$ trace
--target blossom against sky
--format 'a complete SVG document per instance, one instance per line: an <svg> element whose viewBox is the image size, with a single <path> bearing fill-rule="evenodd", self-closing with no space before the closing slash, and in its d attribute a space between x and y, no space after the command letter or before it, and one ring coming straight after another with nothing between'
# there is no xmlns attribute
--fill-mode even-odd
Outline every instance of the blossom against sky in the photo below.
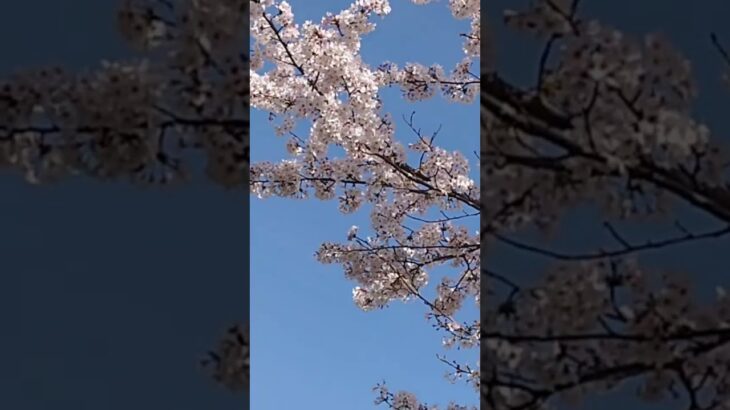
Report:
<svg viewBox="0 0 730 410"><path fill-rule="evenodd" d="M436 359L436 353L446 353L476 364L479 355L475 349L465 352L444 352L441 346L442 335L432 329L423 316L426 311L418 302L394 303L385 310L363 312L353 304L352 291L355 284L345 279L340 265L323 265L316 261L314 253L324 241L344 242L352 225L359 226L359 235L367 236L371 225L367 207L351 215L340 214L337 202L270 198L261 201L252 196L251 211L252 263L252 408L285 408L293 406L323 409L373 409L372 387L384 379L393 390L409 390L430 403L445 405L451 400L477 405L477 392L463 383L451 385L443 377L448 368ZM375 30L363 37L361 53L364 61L373 68L386 61L398 63L417 62L425 65L440 64L448 71L463 58L463 38L458 35L469 31L469 21L453 19L446 1L418 7L407 0L391 1L392 12L384 17L371 19L378 24ZM414 111L414 125L431 134L441 127L435 143L448 150L459 150L474 164L471 173L476 180L478 173L474 153L478 148L478 106L449 103L440 97L414 104L403 101L400 89L381 89L384 111L390 112L395 120L397 140L412 142L416 138L406 123ZM285 138L275 136L266 113L252 110L252 163L286 159ZM318 21L327 11L335 13L349 6L347 1L327 1L317 2L291 1L292 10L298 24L307 20ZM308 124L303 124L294 131L306 135ZM466 225L477 230L477 220ZM476 306L467 308L476 316Z"/></svg>

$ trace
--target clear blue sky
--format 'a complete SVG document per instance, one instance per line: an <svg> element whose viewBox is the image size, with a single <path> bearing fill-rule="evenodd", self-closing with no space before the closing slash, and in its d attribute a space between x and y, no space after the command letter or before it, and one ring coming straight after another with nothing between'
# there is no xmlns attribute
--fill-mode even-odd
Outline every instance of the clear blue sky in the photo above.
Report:
<svg viewBox="0 0 730 410"><path fill-rule="evenodd" d="M251 408L264 410L292 408L354 410L374 408L372 386L384 378L393 390L408 389L430 403L445 405L451 400L478 405L477 392L463 384L451 385L443 376L447 368L436 359L435 353L448 353L474 364L479 359L476 349L462 355L444 351L440 345L441 335L424 319L425 307L417 302L397 303L383 311L361 312L352 301L351 291L354 284L345 279L339 265L322 265L315 260L314 253L323 241L344 241L350 225L359 225L366 236L370 225L367 210L351 215L339 214L336 201L322 202L315 199L303 201L277 198L262 200L251 198L252 383ZM460 33L468 31L468 21L452 19L446 0L419 7L406 0L392 0L392 14L383 19L377 18L378 28L363 39L362 52L365 61L373 67L387 60L399 63L418 62L428 65L439 62L447 71L462 58ZM477 105L448 104L441 98L415 104L405 103L398 90L383 90L384 108L397 119L398 135L407 142L413 136L400 117L416 111L415 122L427 133L442 127L438 141L444 147L469 153L478 149L479 116ZM252 162L285 158L284 139L275 136L263 112L252 111ZM351 4L343 0L312 1L292 0L296 22L317 21L328 11L335 13ZM469 306L471 318L477 318L476 309ZM472 174L477 179L479 170L475 165ZM475 219L470 225L474 231L478 226Z"/></svg>
<svg viewBox="0 0 730 410"><path fill-rule="evenodd" d="M199 178L192 185L170 190L143 190L124 184L74 179L52 186L31 186L17 175L0 172L0 259L3 265L0 280L0 321L3 325L0 354L0 408L16 410L244 409L248 401L246 395L233 395L219 387L197 370L197 358L215 344L228 325L248 318L247 235L246 194L231 194ZM98 66L99 60L130 56L115 31L114 1L82 0L71 2L35 0L3 3L0 9L0 77L15 69L60 64L70 70Z"/></svg>

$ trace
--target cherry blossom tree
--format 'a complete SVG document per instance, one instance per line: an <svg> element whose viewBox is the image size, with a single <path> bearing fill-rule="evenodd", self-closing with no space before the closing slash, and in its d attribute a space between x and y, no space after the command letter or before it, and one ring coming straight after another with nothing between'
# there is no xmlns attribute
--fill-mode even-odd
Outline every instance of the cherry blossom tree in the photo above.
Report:
<svg viewBox="0 0 730 410"><path fill-rule="evenodd" d="M479 320L458 315L467 299L479 304L480 238L463 223L465 217L479 218L481 207L479 188L469 175L470 164L465 154L441 149L431 136L424 135L410 122L415 142L408 145L378 95L383 87L399 87L409 102L438 97L454 103L472 103L479 90L479 77L471 71L480 54L480 4L474 0L450 0L449 5L454 18L471 21L471 30L463 35L464 58L448 73L438 65L427 67L413 62L402 67L388 62L364 62L359 53L362 37L376 29L375 16L386 17L391 10L388 0L358 0L337 14L328 13L318 22L296 23L291 5L283 0L251 0L251 107L269 113L277 135L289 137L286 144L290 157L277 163L265 162L250 165L250 190L259 197L312 198L338 201L340 212L347 214L369 207L372 224L367 230L353 226L345 243L329 242L322 244L316 254L319 262L341 264L346 277L357 283L352 293L355 304L365 311L381 309L396 301L418 300L428 309L427 319L444 335L444 344L469 349L477 348L480 338ZM376 385L376 403L396 409L431 409L418 398L406 391L391 392L385 384ZM479 389L479 364L459 363L442 358L452 378L464 380ZM432 299L423 294L435 267L448 266L451 272L436 284L437 295ZM307 136L299 136L293 131L301 123L312 123ZM345 154L334 158L327 153L334 146ZM448 409L467 409L462 405L450 403ZM429 0L412 0L425 5Z"/></svg>
<svg viewBox="0 0 730 410"><path fill-rule="evenodd" d="M523 9L504 11L503 20L509 28L530 34L545 45L536 65L537 77L532 87L517 87L491 65L483 67L481 97L482 145L481 155L482 209L481 241L483 254L482 283L487 292L481 307L481 399L483 408L535 410L581 404L586 395L602 392L628 391L647 401L676 400L691 410L730 409L730 300L721 286L710 299L690 287L692 276L650 264L647 252L675 252L680 244L718 238L730 233L730 190L727 179L728 149L691 111L696 89L689 62L661 36L652 33L641 38L627 35L601 22L580 16L578 0L535 0ZM576 221L575 213L582 207L599 210L607 241L588 251L560 249L561 226ZM496 264L503 250L547 258L532 272L517 272L514 263ZM702 212L714 226L700 231L682 221L689 211ZM664 225L667 236L633 239L648 224ZM730 62L720 39L713 35L708 39L718 52L718 68ZM498 45L498 37L487 41Z"/></svg>
<svg viewBox="0 0 730 410"><path fill-rule="evenodd" d="M147 185L161 185L186 181L197 163L206 162L205 171L211 180L231 190L247 187L248 149L248 64L247 42L248 0L124 0L118 14L119 29L124 36L141 54L140 58L127 61L104 61L98 69L72 74L59 67L24 70L0 81L0 168L21 172L30 183L48 183L73 175L83 175L105 180L125 180ZM204 364L211 369L214 378L235 391L248 386L248 328L236 325L225 336Z"/></svg>

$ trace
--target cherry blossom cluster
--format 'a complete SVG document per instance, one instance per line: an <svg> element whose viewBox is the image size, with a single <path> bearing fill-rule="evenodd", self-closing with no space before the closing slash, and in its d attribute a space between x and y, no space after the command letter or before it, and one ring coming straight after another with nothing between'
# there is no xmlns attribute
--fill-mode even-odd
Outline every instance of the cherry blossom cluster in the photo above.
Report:
<svg viewBox="0 0 730 410"><path fill-rule="evenodd" d="M435 145L433 136L425 136L413 127L415 142L406 145L397 133L395 120L384 109L378 90L388 86L400 86L405 98L412 101L434 97L439 90L449 102L473 102L479 88L479 78L469 70L479 55L479 3L475 1L453 1L449 3L454 17L472 19L472 32L467 35L464 60L448 76L440 66L427 68L417 64L408 64L402 69L387 61L372 69L359 54L362 37L376 28L373 16L385 17L392 11L386 0L358 0L337 14L328 13L318 22L296 23L291 5L284 1L262 0L251 3L251 106L269 113L275 133L288 137L286 147L290 157L279 162L259 162L250 166L250 191L259 197L317 198L323 200L337 200L342 213L353 213L366 206L371 216L371 234L367 236L356 226L349 230L346 243L327 242L315 254L320 262L341 264L346 276L357 284L353 291L354 302L363 310L383 309L394 301L418 300L428 307L428 318L445 333L444 345L472 348L480 344L478 320L464 320L458 315L467 298L479 302L479 238L457 222L462 218L479 218L481 204L479 188L469 175L470 163L462 153L449 151ZM397 408L423 408L410 393L400 393L378 402ZM436 297L427 298L423 292L432 280L433 268L447 265L455 275L440 278ZM448 373L478 387L478 366L457 365L458 369ZM293 131L304 122L311 124L307 135L298 135ZM328 153L335 146L344 154L333 157ZM420 159L416 162L409 160L415 154Z"/></svg>
<svg viewBox="0 0 730 410"><path fill-rule="evenodd" d="M497 276L486 277L493 289L506 286L510 288L509 297L492 300L483 318L488 358L485 362L491 375L484 382L487 395L496 408L549 408L556 397L574 403L588 394L612 389L629 379L641 377L640 397L649 400L659 399L673 390L681 391L700 408L714 408L730 399L730 392L725 387L730 380L727 364L730 353L728 345L730 309L724 289L719 288L716 302L705 305L696 305L688 277L672 273L653 274L642 270L632 258L620 261L607 259L573 264L563 264L546 273L541 283L528 288L514 288Z"/></svg>
<svg viewBox="0 0 730 410"><path fill-rule="evenodd" d="M201 153L207 160L207 171L212 180L229 187L242 187L248 160L248 99L247 58L242 51L248 1L183 1L175 4L166 1L126 0L118 14L119 29L128 40L147 55L134 60L105 62L97 69L73 74L57 68L22 71L0 82L0 164L22 171L30 182L52 181L70 174L84 174L99 178L126 179L141 183L167 183L185 180L188 174L189 152Z"/></svg>
<svg viewBox="0 0 730 410"><path fill-rule="evenodd" d="M228 329L224 337L220 340L216 349L208 352L208 357L201 361L201 365L210 372L213 379L229 389L234 391L238 391L249 388L250 370L250 330L248 325L245 326L237 324Z"/></svg>
<svg viewBox="0 0 730 410"><path fill-rule="evenodd" d="M420 402L414 394L403 391L399 391L394 393L390 392L384 382L376 386L373 390L377 392L378 395L375 401L375 404L385 404L390 408L396 410L437 410L440 408L436 405L428 405ZM451 402L444 410L476 410L477 406L471 406L471 407L459 405Z"/></svg>

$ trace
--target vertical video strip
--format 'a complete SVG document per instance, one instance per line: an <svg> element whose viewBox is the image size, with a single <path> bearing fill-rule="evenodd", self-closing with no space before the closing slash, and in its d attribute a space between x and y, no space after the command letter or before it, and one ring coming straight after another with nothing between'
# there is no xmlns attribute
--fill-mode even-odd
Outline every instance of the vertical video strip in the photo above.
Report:
<svg viewBox="0 0 730 410"><path fill-rule="evenodd" d="M126 0L115 2L80 1L69 4L43 0L32 4L21 2L1 6L0 77L0 207L5 236L0 254L3 261L3 299L8 305L8 361L0 407L17 409L78 408L128 409L134 407L248 409L249 357L249 212L248 208L249 112L248 0Z"/></svg>
<svg viewBox="0 0 730 410"><path fill-rule="evenodd" d="M649 408L730 409L727 250L730 245L730 199L727 107L730 34L725 18L730 6L720 2L695 7L657 2L550 0L526 2L494 1L486 12L491 59L482 72L482 193L485 198L482 228L482 285L486 293L481 310L481 406L491 410L512 410Z"/></svg>
<svg viewBox="0 0 730 410"><path fill-rule="evenodd" d="M314 408L322 410L347 408L438 409L477 409L479 385L479 267L478 107L480 40L480 5L479 1L379 0L251 0L251 125L252 129L251 200L252 341L255 357L251 379L252 407L259 409Z"/></svg>

